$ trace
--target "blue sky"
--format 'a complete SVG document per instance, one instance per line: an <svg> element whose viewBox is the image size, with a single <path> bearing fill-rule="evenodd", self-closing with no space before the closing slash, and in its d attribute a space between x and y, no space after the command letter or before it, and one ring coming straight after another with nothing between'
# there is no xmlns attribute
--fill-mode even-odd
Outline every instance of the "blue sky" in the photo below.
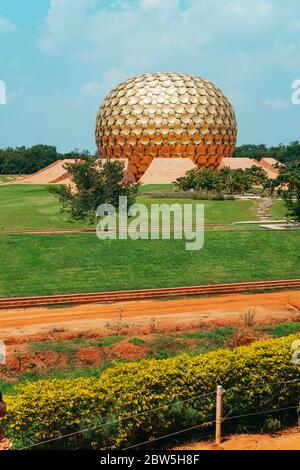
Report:
<svg viewBox="0 0 300 470"><path fill-rule="evenodd" d="M300 107L291 103L291 83L300 78L300 5L299 0L0 0L0 79L7 83L7 105L0 105L0 147L40 144L56 145L61 152L75 148L95 150L93 131L97 110L107 92L122 80L137 74L159 71L175 71L196 74L215 82L230 98L235 108L239 127L238 144L263 143L274 145L300 139Z"/></svg>

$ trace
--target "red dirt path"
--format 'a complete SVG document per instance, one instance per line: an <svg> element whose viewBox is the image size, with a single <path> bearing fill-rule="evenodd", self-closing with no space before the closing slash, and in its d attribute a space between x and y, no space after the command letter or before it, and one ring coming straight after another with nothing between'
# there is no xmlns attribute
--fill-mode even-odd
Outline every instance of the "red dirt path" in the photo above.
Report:
<svg viewBox="0 0 300 470"><path fill-rule="evenodd" d="M300 450L300 431L296 428L295 428L282 431L273 435L266 434L242 435L236 435L225 438L220 447L216 447L212 442L200 442L177 447L176 450Z"/></svg>
<svg viewBox="0 0 300 470"><path fill-rule="evenodd" d="M108 304L97 304L57 308L43 308L8 310L0 311L0 338L9 342L22 342L22 338L30 336L40 337L47 336L69 338L74 337L81 333L103 335L112 333L107 324L117 324L120 320L120 314L128 327L125 333L136 334L134 333L147 334L153 330L169 332L201 327L203 325L219 326L231 324L238 325L244 323L243 316L251 309L255 309L255 323L262 323L291 320L296 322L300 317L300 290L296 291L252 294L238 294L209 297L168 300L157 300Z"/></svg>

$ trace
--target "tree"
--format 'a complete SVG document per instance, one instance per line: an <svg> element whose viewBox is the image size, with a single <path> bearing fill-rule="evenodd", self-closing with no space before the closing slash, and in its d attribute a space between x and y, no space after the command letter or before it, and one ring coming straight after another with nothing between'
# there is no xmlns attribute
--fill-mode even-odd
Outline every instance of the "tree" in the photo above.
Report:
<svg viewBox="0 0 300 470"><path fill-rule="evenodd" d="M262 167L254 165L250 168L245 169L245 174L246 178L248 177L251 183L251 186L262 186L264 187L268 180L268 176L266 171Z"/></svg>
<svg viewBox="0 0 300 470"><path fill-rule="evenodd" d="M187 172L187 174L183 177L178 178L175 183L179 190L186 191L190 190L201 191L199 190L208 191L212 191L216 189L216 181L218 177L217 172L211 169L202 168L200 169L193 169Z"/></svg>
<svg viewBox="0 0 300 470"><path fill-rule="evenodd" d="M184 177L178 178L175 183L178 189L184 191L190 190L199 191L203 191L214 197L218 196L231 195L242 193L249 192L254 185L265 186L269 180L264 169L260 167L254 166L246 170L240 169L231 169L226 167L218 171L204 168L196 169L189 171Z"/></svg>
<svg viewBox="0 0 300 470"><path fill-rule="evenodd" d="M68 213L73 220L87 220L94 221L96 216L96 211L99 206L104 203L111 204L118 210L120 196L127 196L128 206L132 205L135 201L136 196L139 186L125 181L124 162L105 160L104 162L100 160L95 161L93 157L87 157L84 161L66 164L65 167L68 171L72 182L76 187L76 189L65 186L53 186L48 189L58 198L61 204L61 210Z"/></svg>
<svg viewBox="0 0 300 470"><path fill-rule="evenodd" d="M273 191L277 189L278 193L282 198L287 206L288 212L287 214L297 221L300 221L300 159L284 166L279 169L279 174L277 178L271 182L271 188Z"/></svg>
<svg viewBox="0 0 300 470"><path fill-rule="evenodd" d="M196 169L192 169L187 172L185 176L181 177L178 178L174 183L177 188L182 191L186 191L193 190L197 187L198 175L198 173Z"/></svg>
<svg viewBox="0 0 300 470"><path fill-rule="evenodd" d="M246 174L244 170L240 169L231 169L225 167L219 171L219 175L220 181L219 186L220 190L227 194L233 195L246 192L250 190L252 186L251 178Z"/></svg>

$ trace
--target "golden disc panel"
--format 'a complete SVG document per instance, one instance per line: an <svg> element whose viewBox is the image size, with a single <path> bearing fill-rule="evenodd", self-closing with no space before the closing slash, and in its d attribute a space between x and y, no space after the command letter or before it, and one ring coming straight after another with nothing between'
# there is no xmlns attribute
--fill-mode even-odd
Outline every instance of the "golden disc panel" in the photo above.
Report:
<svg viewBox="0 0 300 470"><path fill-rule="evenodd" d="M234 110L225 95L212 83L199 77L187 74L175 73L157 73L138 76L125 81L112 90L105 99L97 114L95 134L100 158L128 158L131 171L138 180L146 170L153 158L187 157L192 159L198 166L217 168L222 158L232 156L235 148L237 133L237 126Z"/></svg>

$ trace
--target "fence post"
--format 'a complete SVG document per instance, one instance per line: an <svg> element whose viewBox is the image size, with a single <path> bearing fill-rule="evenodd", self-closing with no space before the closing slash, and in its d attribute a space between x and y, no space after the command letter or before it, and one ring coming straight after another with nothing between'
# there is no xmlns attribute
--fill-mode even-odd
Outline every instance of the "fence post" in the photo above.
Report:
<svg viewBox="0 0 300 470"><path fill-rule="evenodd" d="M218 447L221 443L221 429L223 417L222 416L222 402L223 390L221 385L217 386L216 407L216 418L215 439L215 443Z"/></svg>

